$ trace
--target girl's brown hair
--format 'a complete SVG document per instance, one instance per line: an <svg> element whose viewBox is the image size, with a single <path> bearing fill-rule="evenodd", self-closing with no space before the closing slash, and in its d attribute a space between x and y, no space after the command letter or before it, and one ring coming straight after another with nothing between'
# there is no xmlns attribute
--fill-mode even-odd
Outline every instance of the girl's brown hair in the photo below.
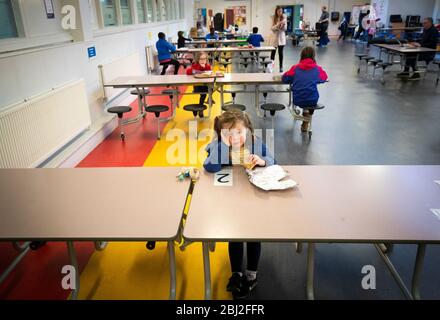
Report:
<svg viewBox="0 0 440 320"><path fill-rule="evenodd" d="M214 129L219 139L221 136L221 131L226 124L231 128L236 125L237 122L241 121L246 128L250 131L253 137L254 130L251 122L247 114L239 110L232 109L223 113L215 118L214 123Z"/></svg>
<svg viewBox="0 0 440 320"><path fill-rule="evenodd" d="M310 47L305 47L301 52L301 58L299 59L303 60L308 58L314 60L315 62L315 52L314 48Z"/></svg>
<svg viewBox="0 0 440 320"><path fill-rule="evenodd" d="M277 13L279 9L283 9L282 8L281 6L276 6L276 7L273 19L273 25L276 25L282 18L282 14L281 17L278 17L278 13Z"/></svg>
<svg viewBox="0 0 440 320"><path fill-rule="evenodd" d="M202 52L197 53L195 57L195 61L193 62L198 63L199 63L200 57L204 55L208 58L208 54L207 53L202 51Z"/></svg>

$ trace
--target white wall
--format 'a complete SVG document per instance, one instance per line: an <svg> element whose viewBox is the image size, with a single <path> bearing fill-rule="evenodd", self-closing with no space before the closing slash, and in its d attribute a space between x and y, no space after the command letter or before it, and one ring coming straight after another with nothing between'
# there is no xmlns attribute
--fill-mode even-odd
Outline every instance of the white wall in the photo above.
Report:
<svg viewBox="0 0 440 320"><path fill-rule="evenodd" d="M196 6L199 8L213 9L213 13L222 12L223 14L225 7L233 6L248 5L248 23L246 27L250 30L254 26L258 26L262 34L266 37L270 35L271 17L274 13L276 5L287 5L304 4L304 19L314 25L314 23L318 21L321 14L321 7L325 4L328 8L329 12L334 11L339 11L342 17L343 12L352 10L353 5L357 5L364 4L370 1L360 0L279 0L275 1L259 0L237 1L213 0L196 0ZM329 35L336 35L340 32L338 30L339 22L330 22L329 31Z"/></svg>
<svg viewBox="0 0 440 320"><path fill-rule="evenodd" d="M178 30L187 30L194 24L193 19L194 0L187 0L187 5L185 9L185 20L179 20L139 25L116 29L109 33L104 30L95 31L92 41L84 42L69 43L53 47L46 47L38 49L18 51L11 54L0 54L0 110L12 104L37 94L48 91L53 87L57 87L71 80L81 78L85 79L92 121L96 121L105 114L105 107L101 100L101 89L98 68L98 64L105 64L136 51L145 55L145 46L155 43L158 32L162 31L171 36L176 36ZM26 23L32 31L29 40L45 33L53 38L71 39L70 35L57 24L58 19L49 21L41 18L44 8L43 1L37 0L23 0ZM97 57L92 60L88 60L87 49L90 45L96 45ZM54 0L54 5L60 4L58 0ZM59 9L55 15L60 16ZM2 48L0 42L0 53Z"/></svg>
<svg viewBox="0 0 440 320"><path fill-rule="evenodd" d="M389 22L389 16L393 14L400 14L405 22L406 15L420 15L422 19L425 17L432 17L435 9L436 0L389 0L388 16L387 25Z"/></svg>

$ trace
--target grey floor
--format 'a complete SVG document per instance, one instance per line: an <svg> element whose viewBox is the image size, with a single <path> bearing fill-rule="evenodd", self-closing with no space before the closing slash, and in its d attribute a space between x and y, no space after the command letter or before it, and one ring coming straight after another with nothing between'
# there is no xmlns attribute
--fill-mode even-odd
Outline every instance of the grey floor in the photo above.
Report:
<svg viewBox="0 0 440 320"><path fill-rule="evenodd" d="M317 61L328 72L330 82L320 86L321 102L327 107L314 115L312 140L301 134L298 122L295 127L288 110L276 114L275 155L278 162L283 165L440 165L440 86L435 87L436 71L435 67L422 81L406 82L394 77L400 66L395 66L385 74L386 82L383 86L379 80L380 70L376 81L365 77L365 68L357 75L358 60L353 54L366 50L365 46L349 42L336 44L333 40L327 48L318 49ZM361 244L318 244L316 248L315 279L315 299L405 299L373 245ZM305 299L306 244L302 254L296 254L292 244L264 243L259 270L259 283L251 299ZM440 299L440 246L428 245L422 279L421 294L423 299ZM416 245L396 245L390 257L406 283L410 285L416 250ZM246 104L256 128L270 128L270 119L262 120L255 116L252 95L242 94L237 96L236 102ZM362 275L361 270L364 265L373 265L376 269L376 290L363 290L361 286ZM301 48L288 44L285 49L284 70L298 61ZM270 94L268 101L288 104L288 95ZM234 72L246 70L234 65ZM369 49L371 54L378 55L374 47Z"/></svg>

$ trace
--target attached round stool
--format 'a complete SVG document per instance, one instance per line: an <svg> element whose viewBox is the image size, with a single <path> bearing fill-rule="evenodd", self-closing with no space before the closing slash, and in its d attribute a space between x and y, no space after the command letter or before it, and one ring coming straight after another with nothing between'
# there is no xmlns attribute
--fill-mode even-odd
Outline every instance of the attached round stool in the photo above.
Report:
<svg viewBox="0 0 440 320"><path fill-rule="evenodd" d="M132 109L131 107L125 106L115 106L117 107L112 107L107 110L107 112L115 114L117 114L118 118L118 125L120 130L120 134L122 141L125 141L125 134L123 131L123 126L122 122L123 114L131 111Z"/></svg>
<svg viewBox="0 0 440 320"><path fill-rule="evenodd" d="M170 104L171 108L173 108L174 98L174 96L178 94L179 92L175 89L166 89L161 91L161 94L168 95L170 99Z"/></svg>
<svg viewBox="0 0 440 320"><path fill-rule="evenodd" d="M200 118L204 118L203 111L207 109L207 106L202 104L188 104L183 107L184 110L192 112L195 118L196 118L198 114Z"/></svg>
<svg viewBox="0 0 440 320"><path fill-rule="evenodd" d="M247 60L245 61L240 62L240 65L243 65L247 70L247 66L251 63L249 62Z"/></svg>
<svg viewBox="0 0 440 320"><path fill-rule="evenodd" d="M231 103L233 104L228 104L224 105L221 107L222 111L226 111L231 110L233 109L242 111L243 113L246 109L246 106L241 104L237 104Z"/></svg>
<svg viewBox="0 0 440 320"><path fill-rule="evenodd" d="M375 58L371 56L365 56L360 59L366 61L366 73L368 73L368 65L370 60L374 60Z"/></svg>
<svg viewBox="0 0 440 320"><path fill-rule="evenodd" d="M262 71L266 72L266 70L269 64L273 63L273 61L271 60L264 61L264 60L259 63L264 67L264 70Z"/></svg>
<svg viewBox="0 0 440 320"><path fill-rule="evenodd" d="M139 90L135 89L130 92L130 94L138 96L137 97L138 101L138 105L140 112L141 113L142 113L142 109L147 106L146 97L151 92L149 88L140 88ZM145 116L144 114L143 117Z"/></svg>
<svg viewBox="0 0 440 320"><path fill-rule="evenodd" d="M393 63L385 62L380 62L380 64L379 62L375 68L382 68L383 72L382 71L381 83L384 84L385 84L384 75L386 68L387 68L393 65Z"/></svg>
<svg viewBox="0 0 440 320"><path fill-rule="evenodd" d="M367 54L357 54L354 56L358 57L359 61L359 65L357 71L358 75L360 73L361 63L363 58L367 56Z"/></svg>
<svg viewBox="0 0 440 320"><path fill-rule="evenodd" d="M325 106L321 104L317 103L319 104L307 106L300 106L302 107L294 106L294 108L295 112L292 113L294 120L304 121L309 122L307 129L307 132L310 138L312 135L312 121L313 117L307 117L307 118L300 114L300 111L296 112L297 110L302 109L306 111L310 111L321 110L325 108Z"/></svg>
<svg viewBox="0 0 440 320"><path fill-rule="evenodd" d="M160 114L169 110L169 107L165 105L153 105L145 107L145 111L148 113L154 113L157 121L157 138L159 141L160 137L160 122L159 117L160 119Z"/></svg>
<svg viewBox="0 0 440 320"><path fill-rule="evenodd" d="M432 64L436 64L439 68L438 75L437 73L436 85L438 85L440 80L440 60L436 60L432 62L434 63Z"/></svg>
<svg viewBox="0 0 440 320"><path fill-rule="evenodd" d="M261 109L265 111L269 111L272 118L272 129L274 129L274 118L275 114L277 111L281 111L285 109L285 107L283 104L273 103L266 103L261 105Z"/></svg>
<svg viewBox="0 0 440 320"><path fill-rule="evenodd" d="M225 61L221 61L219 62L224 68L226 72L228 70L228 66L233 64L231 63L233 62Z"/></svg>

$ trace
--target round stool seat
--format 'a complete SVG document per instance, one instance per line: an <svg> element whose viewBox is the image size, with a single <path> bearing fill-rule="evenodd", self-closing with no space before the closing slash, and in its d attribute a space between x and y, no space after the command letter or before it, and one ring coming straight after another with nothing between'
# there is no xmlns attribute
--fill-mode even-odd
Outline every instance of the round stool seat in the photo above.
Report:
<svg viewBox="0 0 440 320"><path fill-rule="evenodd" d="M202 104L187 104L189 105L186 105L182 108L186 111L197 112L203 111L207 109L207 106Z"/></svg>
<svg viewBox="0 0 440 320"><path fill-rule="evenodd" d="M234 109L237 110L244 111L246 110L246 106L241 104L226 104L228 105L223 105L222 108L223 111L226 111Z"/></svg>
<svg viewBox="0 0 440 320"><path fill-rule="evenodd" d="M129 112L133 109L131 107L127 106L115 106L117 107L112 107L106 110L110 113L119 114L123 115L121 114Z"/></svg>
<svg viewBox="0 0 440 320"><path fill-rule="evenodd" d="M392 63L386 62L381 62L377 64L379 66L383 68L386 68L393 65Z"/></svg>
<svg viewBox="0 0 440 320"><path fill-rule="evenodd" d="M368 61L367 62L376 58L369 56L365 56L360 59L364 60Z"/></svg>
<svg viewBox="0 0 440 320"><path fill-rule="evenodd" d="M433 64L436 64L440 66L440 60L437 60L433 61Z"/></svg>
<svg viewBox="0 0 440 320"><path fill-rule="evenodd" d="M305 110L320 110L325 108L325 106L321 104L317 103L319 104L314 105L304 106L298 106L301 108Z"/></svg>
<svg viewBox="0 0 440 320"><path fill-rule="evenodd" d="M360 59L361 59L367 56L367 54L356 54L355 56L359 58Z"/></svg>
<svg viewBox="0 0 440 320"><path fill-rule="evenodd" d="M261 105L261 109L265 110L266 111L280 111L285 109L285 106L283 104L273 103L268 103Z"/></svg>
<svg viewBox="0 0 440 320"><path fill-rule="evenodd" d="M161 94L173 95L179 93L175 90L171 89L167 89L162 91L161 90Z"/></svg>
<svg viewBox="0 0 440 320"><path fill-rule="evenodd" d="M267 66L273 62L272 60L267 60L269 61L261 61L260 63L265 66Z"/></svg>
<svg viewBox="0 0 440 320"><path fill-rule="evenodd" d="M130 93L133 95L137 95L144 96L150 94L150 92L151 92L149 88L143 88L139 90L139 93L137 89L131 91Z"/></svg>
<svg viewBox="0 0 440 320"><path fill-rule="evenodd" d="M145 107L145 111L147 112L154 113L159 112L164 112L169 110L169 107L165 105L152 105Z"/></svg>
<svg viewBox="0 0 440 320"><path fill-rule="evenodd" d="M373 59L369 61L368 62L374 65L376 65L381 62L383 61L379 59Z"/></svg>
<svg viewBox="0 0 440 320"><path fill-rule="evenodd" d="M285 107L283 104L273 103L266 103L262 105L261 104L261 109L265 111L269 111L272 117L273 116L274 116L276 112L277 111L281 111L285 109Z"/></svg>

